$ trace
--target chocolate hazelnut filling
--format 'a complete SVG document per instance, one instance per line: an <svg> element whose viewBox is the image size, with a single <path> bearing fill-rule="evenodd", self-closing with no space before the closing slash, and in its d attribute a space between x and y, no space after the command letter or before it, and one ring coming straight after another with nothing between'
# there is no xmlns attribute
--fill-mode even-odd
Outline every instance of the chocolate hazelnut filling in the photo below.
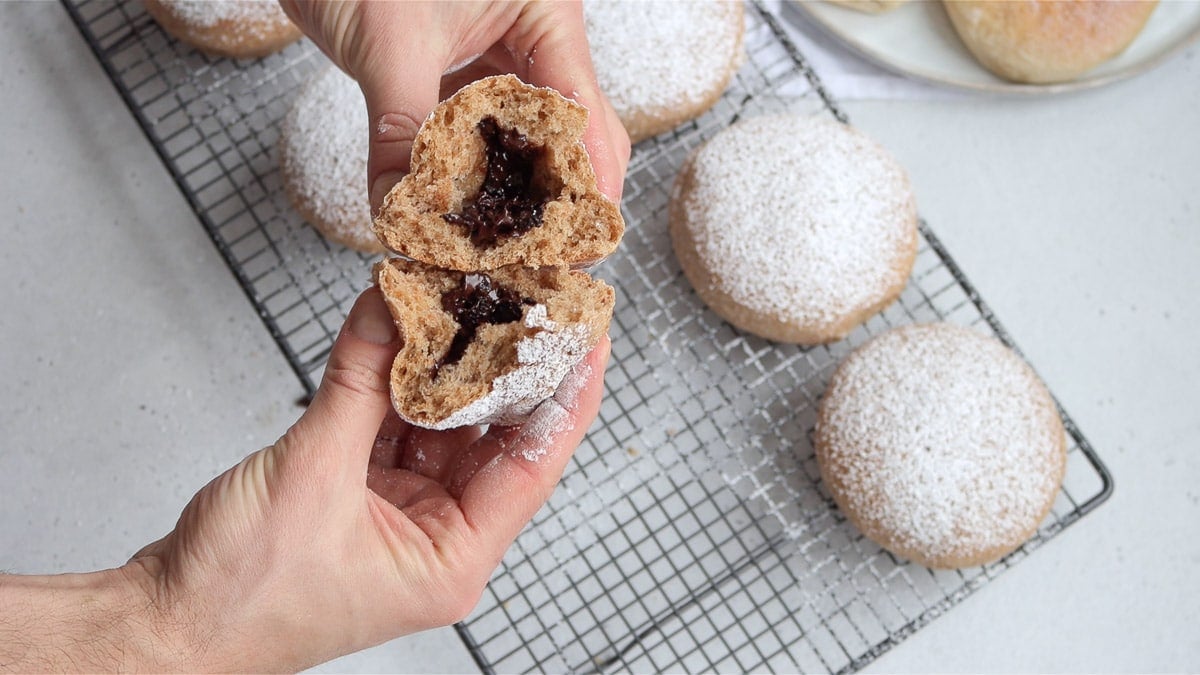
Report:
<svg viewBox="0 0 1200 675"><path fill-rule="evenodd" d="M485 274L478 273L464 276L461 287L443 293L441 300L442 308L452 316L459 326L448 350L434 367L435 379L443 366L457 364L462 358L467 348L475 337L478 327L485 324L501 324L519 321L523 314L522 305L535 305L535 301L529 298L522 298L517 292L497 285Z"/></svg>
<svg viewBox="0 0 1200 675"><path fill-rule="evenodd" d="M542 224L544 206L549 200L544 191L539 189L535 181L536 164L544 154L543 147L530 142L526 136L513 129L502 129L494 117L489 116L480 120L477 126L485 142L487 165L485 179L478 195L464 206L461 213L446 214L441 217L448 223L465 227L472 243L477 247L484 248L495 246L501 237L518 236Z"/></svg>

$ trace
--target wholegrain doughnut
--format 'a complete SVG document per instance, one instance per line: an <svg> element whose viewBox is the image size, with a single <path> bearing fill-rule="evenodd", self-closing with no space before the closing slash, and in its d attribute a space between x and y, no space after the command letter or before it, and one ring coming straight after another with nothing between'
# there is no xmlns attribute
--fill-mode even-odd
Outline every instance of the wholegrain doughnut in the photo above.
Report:
<svg viewBox="0 0 1200 675"><path fill-rule="evenodd" d="M840 339L864 320L892 302L904 287L915 257L917 242L915 202L905 172L880 146L856 130L834 121L794 114L780 114L748 119L722 131L688 157L673 186L669 210L669 229L678 261L697 293L718 315L741 329L781 343L818 344Z"/></svg>
<svg viewBox="0 0 1200 675"><path fill-rule="evenodd" d="M583 5L586 29L597 80L634 142L665 132L704 113L716 103L744 59L743 48L744 17L742 3L725 0L691 0L684 2L647 2L635 0L587 0Z"/></svg>
<svg viewBox="0 0 1200 675"><path fill-rule="evenodd" d="M368 148L367 115L366 106L359 87L351 78L335 67L329 67L315 74L303 88L283 122L279 144L280 163L286 191L294 208L325 237L337 243L368 253L379 253L384 250L373 229L366 185Z"/></svg>
<svg viewBox="0 0 1200 675"><path fill-rule="evenodd" d="M396 322L403 343L391 370L392 403L399 416L412 424L431 429L445 429L478 424L516 424L524 421L540 402L553 394L570 370L588 354L607 330L615 298L613 288L581 272L552 267L538 269L510 266L483 273L454 272L400 259L388 259L375 265L375 279Z"/></svg>
<svg viewBox="0 0 1200 675"><path fill-rule="evenodd" d="M822 478L842 512L863 534L896 555L934 568L957 568L985 564L1006 555L1032 536L1052 506L1064 476L1066 459L1064 427L1051 396L1029 366L999 342L964 328L944 323L901 327L880 335L853 352L837 369L820 404L814 441Z"/></svg>
<svg viewBox="0 0 1200 675"><path fill-rule="evenodd" d="M410 173L388 193L374 225L386 248L409 259L392 258L375 265L375 279L395 320L402 343L392 367L390 385L393 405L401 418L424 428L445 429L469 425L530 423L541 430L530 415L602 338L611 319L616 294L607 284L568 267L604 258L616 248L624 228L618 207L599 192L582 139L587 122L587 110L552 90L528 86L513 76L495 76L468 85L433 109L414 139Z"/></svg>
<svg viewBox="0 0 1200 675"><path fill-rule="evenodd" d="M598 191L592 166L582 140L587 123L588 110L551 89L531 86L508 74L479 80L463 88L436 107L420 127L413 144L410 171L387 195L373 225L380 239L390 251L427 264L460 271L484 271L512 264L531 266L582 266L602 260L614 251L625 229L618 206Z"/></svg>
<svg viewBox="0 0 1200 675"><path fill-rule="evenodd" d="M275 52L302 37L301 31L287 16L275 0L144 0L147 11L165 31L180 40L209 54L234 58L258 58Z"/></svg>

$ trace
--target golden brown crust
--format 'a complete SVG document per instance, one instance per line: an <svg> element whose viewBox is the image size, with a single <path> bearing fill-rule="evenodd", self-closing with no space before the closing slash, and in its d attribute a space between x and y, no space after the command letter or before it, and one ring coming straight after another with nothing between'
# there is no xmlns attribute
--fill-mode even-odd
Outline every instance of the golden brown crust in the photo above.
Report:
<svg viewBox="0 0 1200 675"><path fill-rule="evenodd" d="M821 402L813 440L821 476L841 511L865 536L896 555L933 568L962 568L985 564L1003 557L1032 537L1053 506L1066 468L1066 436L1054 401L1032 369L998 342L947 323L895 328L859 348L842 362L832 377ZM983 382L975 378L981 373L994 378Z"/></svg>
<svg viewBox="0 0 1200 675"><path fill-rule="evenodd" d="M631 143L636 143L671 130L702 115L714 106L723 94L736 69L736 62L732 62L719 87L715 87L702 95L674 106L651 109L631 110L621 113L620 119L630 138Z"/></svg>
<svg viewBox="0 0 1200 675"><path fill-rule="evenodd" d="M587 125L587 110L550 89L531 87L510 74L482 79L464 88L435 108L414 140L410 173L388 193L373 226L381 239L392 252L435 266L464 271L489 270L517 263L529 266L586 265L603 259L614 251L625 229L618 206L598 192L591 164L581 140ZM482 248L472 243L463 227L445 222L442 215L459 212L480 191L486 168L485 143L477 127L482 118L494 117L502 129L514 129L545 149L544 160L533 179L553 198L545 205L542 224L521 235L504 238L494 247Z"/></svg>
<svg viewBox="0 0 1200 675"><path fill-rule="evenodd" d="M302 31L286 17L281 10L268 18L252 17L246 20L221 19L211 22L196 22L172 0L144 0L147 11L166 32L180 40L208 54L240 59L260 58L276 52L302 37Z"/></svg>
<svg viewBox="0 0 1200 675"><path fill-rule="evenodd" d="M523 420L537 404L552 394L566 373L590 351L607 331L615 300L614 289L582 272L550 267L538 269L510 266L486 272L494 283L536 303L524 306L522 320L510 323L481 325L459 362L436 370L460 326L441 306L441 295L460 286L472 273L445 270L406 260L386 259L375 266L374 275L398 328L402 344L391 371L391 388L394 408L403 419L420 426L437 429L488 423L512 424Z"/></svg>
<svg viewBox="0 0 1200 675"><path fill-rule="evenodd" d="M856 130L833 123L818 124L796 117L794 124L765 117L743 121L724 133L742 133L741 141L756 141L769 148L776 143L802 143L827 159L821 163L806 167L807 156L776 167L772 158L749 153L739 158L729 157L730 172L746 184L713 184L714 179L698 180L698 163L707 149L706 163L721 159L703 145L686 160L676 179L669 208L669 230L677 260L699 297L719 316L742 330L779 342L813 345L839 340L872 315L891 304L904 289L917 252L916 204L906 175L882 148ZM836 155L862 166L870 164L878 168L868 173L848 172L833 179L841 186L862 183L857 199L865 203L867 194L881 208L872 210L876 232L891 231L894 236L889 247L863 247L854 234L866 221L859 213L829 207L820 188L806 187L805 182L822 174ZM840 279L849 273L847 267L830 272L818 265L800 265L801 248L815 249L803 238L811 230L790 224L821 219L820 231L846 230L840 245L825 252L832 259L869 261L870 287L851 301L846 284L868 285L865 275L861 280ZM815 200L781 212L765 210L758 187L786 171L796 179L785 186L787 192L816 191ZM748 290L747 276L764 279L776 291L764 294ZM797 256L781 258L764 253L763 248L795 252ZM771 194L772 204L783 204L790 194ZM819 294L829 297L828 305L809 300ZM833 151L824 142L826 137L840 139ZM751 221L772 221L766 232Z"/></svg>
<svg viewBox="0 0 1200 675"><path fill-rule="evenodd" d="M716 104L745 59L743 43L745 22L743 2L694 0L689 2L640 3L619 1L606 3L590 2L585 4L584 12L597 78L633 143L661 134L702 115Z"/></svg>
<svg viewBox="0 0 1200 675"><path fill-rule="evenodd" d="M385 250L374 232L364 182L367 164L367 141L359 125L366 114L365 104L356 83L334 66L313 75L296 98L281 127L278 148L284 187L293 208L324 237L338 244L369 254L382 254Z"/></svg>
<svg viewBox="0 0 1200 675"><path fill-rule="evenodd" d="M705 304L723 319L742 330L777 342L806 345L826 344L842 339L867 319L893 303L903 290L913 266L917 250L916 230L914 225L908 240L898 248L898 255L889 265L893 282L881 288L876 301L851 310L830 321L818 323L799 323L782 319L778 315L756 311L735 300L702 260L695 239L687 226L679 200L673 200L670 209L669 230L677 258L685 275ZM687 161L678 176L680 190L687 191L692 189L691 161ZM910 219L915 223L915 207Z"/></svg>
<svg viewBox="0 0 1200 675"><path fill-rule="evenodd" d="M1141 31L1157 4L1157 0L1029 0L1021 2L1007 2L991 0L943 0L946 11L962 41L979 62L995 74L1009 80L1028 83L1049 83L1069 81L1121 53Z"/></svg>
<svg viewBox="0 0 1200 675"><path fill-rule="evenodd" d="M314 227L325 238L340 245L372 255L386 252L370 227L369 216L366 222L336 221L327 221L310 205L308 198L296 187L301 181L293 175L289 165L285 160L281 165L285 189L292 207L303 219ZM281 138L280 152L283 153L283 139Z"/></svg>

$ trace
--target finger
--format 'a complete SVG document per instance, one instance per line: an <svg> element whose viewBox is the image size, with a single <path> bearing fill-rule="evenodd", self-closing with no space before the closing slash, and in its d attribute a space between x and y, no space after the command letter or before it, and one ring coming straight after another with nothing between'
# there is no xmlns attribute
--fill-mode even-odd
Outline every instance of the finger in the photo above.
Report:
<svg viewBox="0 0 1200 675"><path fill-rule="evenodd" d="M398 537L410 539L419 535L435 548L446 550L465 550L463 537L469 536L470 529L464 526L464 519L456 500L447 493L444 487L428 478L404 470L388 469L372 466L368 469L367 484L373 495L394 508L381 507L375 512L394 529Z"/></svg>
<svg viewBox="0 0 1200 675"><path fill-rule="evenodd" d="M502 59L496 57L489 51L468 63L443 75L440 86L440 98L444 100L452 95L462 88L480 79L509 72L501 63Z"/></svg>
<svg viewBox="0 0 1200 675"><path fill-rule="evenodd" d="M540 428L533 426L534 414L530 419L525 425L490 427L487 434L462 455L447 486L452 495L461 496L465 491L467 486L478 472L504 452L515 453L534 460L545 452L546 444L531 445L531 441L545 440L549 433L538 434ZM594 377L602 380L602 369L611 345L606 334L590 354L564 378L553 398L560 408L570 411L581 409L578 402L586 384ZM541 419L544 423L547 415L552 414L553 406L548 406L541 414ZM599 372L594 366L593 359L602 357ZM590 424L590 416L586 421Z"/></svg>
<svg viewBox="0 0 1200 675"><path fill-rule="evenodd" d="M405 470L384 468L372 464L368 469L366 484L368 488L398 509L403 510L424 500L435 498L449 499L443 487L429 479Z"/></svg>
<svg viewBox="0 0 1200 675"><path fill-rule="evenodd" d="M577 3L530 3L508 37L519 75L532 84L551 87L585 106L589 110L588 126L583 139L593 165L599 190L615 202L619 202L630 151L628 136L597 84L585 31L581 6Z"/></svg>
<svg viewBox="0 0 1200 675"><path fill-rule="evenodd" d="M287 434L289 452L302 452L333 461L331 465L345 467L349 475L362 479L378 433L391 405L389 393L390 371L399 343L396 327L378 289L372 287L359 296L334 344L320 385L311 405Z"/></svg>
<svg viewBox="0 0 1200 675"><path fill-rule="evenodd" d="M370 126L370 139L368 155L368 187L372 213L376 213L386 194L409 170L413 141L420 126L439 100L440 75L448 65L448 48L434 29L420 31L377 30L370 36L353 71L365 98ZM361 25L381 27L395 24L398 16L396 6L391 3L363 3ZM405 5L403 19L410 26L437 26L436 7L422 3Z"/></svg>
<svg viewBox="0 0 1200 675"><path fill-rule="evenodd" d="M605 338L566 378L556 394L538 407L528 421L518 428L500 429L496 435L490 432L478 441L451 484L451 495L458 495L463 514L483 546L498 558L545 501L560 478L570 457L598 413L603 390L603 375L610 348L609 341Z"/></svg>
<svg viewBox="0 0 1200 675"><path fill-rule="evenodd" d="M399 418L399 416L391 409L386 413L385 418L378 431L369 461L372 466L378 466L384 468L398 468L401 463L403 453L407 445L407 439L413 427Z"/></svg>
<svg viewBox="0 0 1200 675"><path fill-rule="evenodd" d="M457 465L461 455L483 434L479 426L470 426L440 431L417 428L412 431L408 438L400 466L419 475L429 478L440 485L445 483L452 469Z"/></svg>

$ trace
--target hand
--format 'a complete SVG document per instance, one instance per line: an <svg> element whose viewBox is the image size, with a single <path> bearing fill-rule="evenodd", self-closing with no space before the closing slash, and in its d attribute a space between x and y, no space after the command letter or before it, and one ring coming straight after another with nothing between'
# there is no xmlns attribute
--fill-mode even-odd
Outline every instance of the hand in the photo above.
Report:
<svg viewBox="0 0 1200 675"><path fill-rule="evenodd" d="M397 348L395 327L378 291L372 288L358 300L330 356L323 381L309 409L277 443L253 455L206 486L186 508L175 531L134 557L159 581L159 604L176 625L188 626L193 647L204 659L192 665L243 670L303 668L404 634L461 620L475 606L486 582L516 535L546 500L598 410L608 346L595 350L565 381L558 398L549 399L533 415L566 415L560 432L549 438L534 437L522 428L492 428L482 437L478 427L436 432L408 427L391 410L388 373Z"/></svg>
<svg viewBox="0 0 1200 675"><path fill-rule="evenodd" d="M551 87L584 105L589 111L589 125L584 138L596 174L599 190L615 202L619 201L630 149L628 136L596 83L579 3L555 2L315 2L308 0L280 0L288 14L333 61L360 83L367 105L371 131L368 167L368 186L372 211L377 211L388 190L408 172L412 143L420 125L439 100L479 77L511 72L530 84Z"/></svg>
<svg viewBox="0 0 1200 675"><path fill-rule="evenodd" d="M508 546L549 495L598 410L608 349L607 338L566 378L557 395L535 410L534 417L555 417L556 424L532 422L522 427L466 428L436 433L407 426L391 410L388 373L398 346L395 327L377 289L370 289L358 299L333 349L320 387L310 407L277 443L255 453L207 485L188 503L173 532L139 552L124 568L88 575L0 578L0 669L276 671L301 669L400 635L461 620L473 607ZM536 437L538 428L558 430L549 437Z"/></svg>

